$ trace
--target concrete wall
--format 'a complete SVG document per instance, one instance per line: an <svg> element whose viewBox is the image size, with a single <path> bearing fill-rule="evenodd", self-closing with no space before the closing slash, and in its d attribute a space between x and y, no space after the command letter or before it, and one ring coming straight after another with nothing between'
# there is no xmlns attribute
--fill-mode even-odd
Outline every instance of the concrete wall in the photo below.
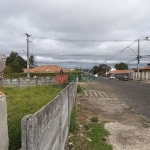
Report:
<svg viewBox="0 0 150 150"><path fill-rule="evenodd" d="M141 73L141 78L139 79L144 80L150 80L150 71L145 71L144 69Z"/></svg>
<svg viewBox="0 0 150 150"><path fill-rule="evenodd" d="M77 82L71 82L57 97L50 102L37 112L34 114L29 115L25 116L22 120L22 150L64 150L66 140L69 128L70 117L71 113L74 103L77 90Z"/></svg>
<svg viewBox="0 0 150 150"><path fill-rule="evenodd" d="M8 150L8 133L7 118L7 111L6 96L4 95L0 95L0 150Z"/></svg>
<svg viewBox="0 0 150 150"><path fill-rule="evenodd" d="M137 76L137 72L134 72L133 77L133 79L137 79L138 77ZM141 72L139 72L139 78L141 81L142 76Z"/></svg>
<svg viewBox="0 0 150 150"><path fill-rule="evenodd" d="M35 86L42 85L55 84L55 76L48 76L46 77L41 77L26 79L28 78L20 78L16 79L18 78L12 79L2 79L2 86L6 86L17 87L21 87L19 88L30 86Z"/></svg>

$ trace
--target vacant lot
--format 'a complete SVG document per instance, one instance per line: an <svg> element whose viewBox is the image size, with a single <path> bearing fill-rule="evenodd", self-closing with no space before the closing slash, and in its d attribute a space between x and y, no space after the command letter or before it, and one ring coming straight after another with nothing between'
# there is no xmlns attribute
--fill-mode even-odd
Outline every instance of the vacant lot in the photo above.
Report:
<svg viewBox="0 0 150 150"><path fill-rule="evenodd" d="M6 96L7 103L8 119L8 125L9 143L9 149L11 150L15 150L21 147L21 118L28 114L32 114L34 113L45 105L55 97L62 89L62 87L60 87L53 85L54 86L50 85L52 86L47 86L29 87L21 89L8 87L3 88L2 90Z"/></svg>

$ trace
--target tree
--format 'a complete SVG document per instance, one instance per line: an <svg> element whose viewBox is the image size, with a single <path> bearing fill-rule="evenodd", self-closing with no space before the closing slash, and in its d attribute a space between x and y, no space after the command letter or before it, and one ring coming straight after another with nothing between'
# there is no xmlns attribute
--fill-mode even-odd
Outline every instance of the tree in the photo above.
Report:
<svg viewBox="0 0 150 150"><path fill-rule="evenodd" d="M8 66L6 66L3 72L5 73L3 74L7 73L11 73L12 72L12 68Z"/></svg>
<svg viewBox="0 0 150 150"><path fill-rule="evenodd" d="M104 76L106 73L107 72L111 70L111 67L106 64L100 64L99 67L99 71L100 75Z"/></svg>
<svg viewBox="0 0 150 150"><path fill-rule="evenodd" d="M20 56L19 56L17 52L12 52L11 51L10 56L9 55L6 59L6 66L10 67L12 70L12 72L18 72L16 73L23 72L23 69L27 67L27 61L26 61Z"/></svg>
<svg viewBox="0 0 150 150"><path fill-rule="evenodd" d="M11 68L13 73L19 73L23 72L23 70L19 64L14 62L9 66Z"/></svg>
<svg viewBox="0 0 150 150"><path fill-rule="evenodd" d="M132 71L133 69L136 73L137 72L137 68L132 68Z"/></svg>
<svg viewBox="0 0 150 150"><path fill-rule="evenodd" d="M33 55L30 55L29 62L29 64L30 68L34 68L36 66L35 61L35 59Z"/></svg>
<svg viewBox="0 0 150 150"><path fill-rule="evenodd" d="M99 74L103 76L106 74L106 70L107 72L112 68L106 64L101 64L98 66L94 66L93 69L92 69L94 74L98 73Z"/></svg>
<svg viewBox="0 0 150 150"><path fill-rule="evenodd" d="M98 71L98 66L94 66L93 69L93 74L97 74L99 70Z"/></svg>
<svg viewBox="0 0 150 150"><path fill-rule="evenodd" d="M114 67L117 69L115 70L128 70L128 65L125 63L122 62L118 64L116 63Z"/></svg>
<svg viewBox="0 0 150 150"><path fill-rule="evenodd" d="M17 52L11 52L9 57L6 58L6 66L10 66L12 63L16 63L23 69L27 67L27 61L26 61L20 56L19 56Z"/></svg>

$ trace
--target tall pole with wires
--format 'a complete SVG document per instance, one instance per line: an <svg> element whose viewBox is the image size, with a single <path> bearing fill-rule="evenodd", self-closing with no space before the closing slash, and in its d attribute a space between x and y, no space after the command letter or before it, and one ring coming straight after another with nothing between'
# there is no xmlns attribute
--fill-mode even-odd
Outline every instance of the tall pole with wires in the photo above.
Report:
<svg viewBox="0 0 150 150"><path fill-rule="evenodd" d="M27 77L29 80L30 76L29 63L29 39L30 35L26 33L25 35L27 36Z"/></svg>
<svg viewBox="0 0 150 150"><path fill-rule="evenodd" d="M138 38L138 49L137 62L137 77L139 80L139 70L140 58L140 40Z"/></svg>

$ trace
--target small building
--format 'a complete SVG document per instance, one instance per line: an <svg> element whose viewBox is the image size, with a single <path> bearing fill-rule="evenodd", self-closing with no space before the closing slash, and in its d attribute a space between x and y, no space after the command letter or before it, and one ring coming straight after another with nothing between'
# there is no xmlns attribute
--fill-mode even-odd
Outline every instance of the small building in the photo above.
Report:
<svg viewBox="0 0 150 150"><path fill-rule="evenodd" d="M150 80L150 65L148 65L148 66L140 69L140 80Z"/></svg>
<svg viewBox="0 0 150 150"><path fill-rule="evenodd" d="M108 75L114 75L116 79L118 79L120 75L127 75L131 81L132 79L133 81L134 76L132 75L134 75L134 71L132 70L115 70L107 72L110 74Z"/></svg>

